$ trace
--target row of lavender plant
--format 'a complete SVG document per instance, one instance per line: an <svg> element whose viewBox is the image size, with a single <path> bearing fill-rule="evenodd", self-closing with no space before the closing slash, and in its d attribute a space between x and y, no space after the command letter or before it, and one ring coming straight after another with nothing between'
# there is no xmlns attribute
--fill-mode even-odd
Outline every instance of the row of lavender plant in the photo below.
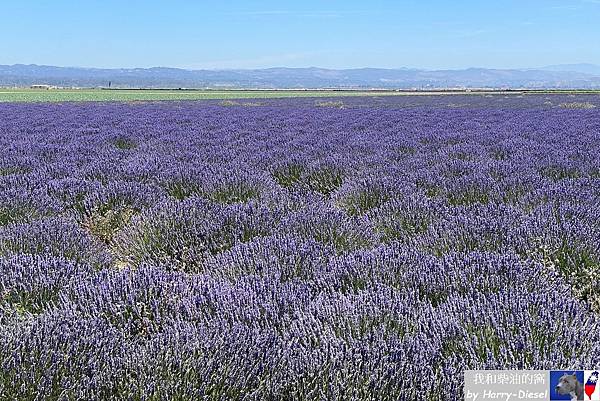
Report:
<svg viewBox="0 0 600 401"><path fill-rule="evenodd" d="M48 104L0 104L0 395L0 399L39 400L187 400L191 399L410 400L461 400L464 369L527 369L578 368L600 366L600 285L597 279L600 256L600 117L594 108L557 107L562 104L600 104L594 96L556 96L480 96L361 98L327 102L308 99L269 100L252 106L211 102Z"/></svg>

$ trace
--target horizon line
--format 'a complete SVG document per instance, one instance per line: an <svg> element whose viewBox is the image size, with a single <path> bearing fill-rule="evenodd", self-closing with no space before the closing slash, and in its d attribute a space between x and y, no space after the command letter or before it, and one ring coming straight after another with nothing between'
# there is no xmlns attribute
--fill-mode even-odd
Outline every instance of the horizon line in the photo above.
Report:
<svg viewBox="0 0 600 401"><path fill-rule="evenodd" d="M29 63L0 64L7 67L24 66L82 69L95 70L138 70L161 69L173 69L187 71L249 71L279 69L288 69L293 70L312 69L334 71L359 70L364 70L368 69L397 71L398 70L427 71L452 71L475 70L516 70L520 71L533 70L541 70L552 67L584 66L600 68L599 64L583 62L563 63L532 67L483 67L479 66L459 67L432 68L420 67L409 67L405 66L399 67L377 67L373 66L351 67L343 67L337 68L313 66L298 67L282 66L256 67L251 68L247 67L228 67L206 68L189 68L177 66L164 66L158 65L143 67L95 67L71 65L61 65Z"/></svg>

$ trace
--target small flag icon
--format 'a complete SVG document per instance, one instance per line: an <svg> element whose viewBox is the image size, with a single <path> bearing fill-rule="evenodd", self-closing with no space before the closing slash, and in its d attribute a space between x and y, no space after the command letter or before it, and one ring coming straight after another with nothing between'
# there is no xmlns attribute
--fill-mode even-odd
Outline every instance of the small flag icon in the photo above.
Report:
<svg viewBox="0 0 600 401"><path fill-rule="evenodd" d="M585 393L588 397L589 400L591 400L591 397L594 392L595 391L599 375L598 371L594 371L589 377L585 384L585 388L584 389Z"/></svg>

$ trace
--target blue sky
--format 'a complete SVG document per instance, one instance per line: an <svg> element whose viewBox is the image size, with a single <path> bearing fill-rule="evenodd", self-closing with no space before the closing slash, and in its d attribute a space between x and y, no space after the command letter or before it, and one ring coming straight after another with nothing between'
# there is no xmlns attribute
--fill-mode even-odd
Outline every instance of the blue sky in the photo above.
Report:
<svg viewBox="0 0 600 401"><path fill-rule="evenodd" d="M436 69L474 67L518 68L567 63L600 63L600 0L565 0L389 1L377 0L283 1L101 0L70 1L64 0L8 0L0 2L0 64L29 63L66 66L103 67L138 67L165 66L195 69L206 68L260 68L277 66L300 67L314 66L332 68L381 67L390 68L407 67Z"/></svg>

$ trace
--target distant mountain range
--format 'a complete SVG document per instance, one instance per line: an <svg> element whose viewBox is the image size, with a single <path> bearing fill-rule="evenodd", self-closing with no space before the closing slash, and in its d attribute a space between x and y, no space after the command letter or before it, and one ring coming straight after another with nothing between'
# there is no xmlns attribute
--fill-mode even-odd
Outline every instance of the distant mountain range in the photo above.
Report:
<svg viewBox="0 0 600 401"><path fill-rule="evenodd" d="M317 68L283 68L220 70L190 70L160 67L127 69L111 69L64 67L16 64L12 65L0 65L0 86L28 86L36 84L45 84L66 87L105 87L122 88L241 88L279 89L292 88L353 88L408 89L469 88L555 88L600 89L600 66L585 64L556 65L532 69L496 69L474 68L459 70L428 70L401 68L397 69L366 68L341 70Z"/></svg>
<svg viewBox="0 0 600 401"><path fill-rule="evenodd" d="M580 64L571 64L553 65L540 68L541 70L550 71L558 71L575 72L587 74L596 76L600 76L600 66L586 63Z"/></svg>

